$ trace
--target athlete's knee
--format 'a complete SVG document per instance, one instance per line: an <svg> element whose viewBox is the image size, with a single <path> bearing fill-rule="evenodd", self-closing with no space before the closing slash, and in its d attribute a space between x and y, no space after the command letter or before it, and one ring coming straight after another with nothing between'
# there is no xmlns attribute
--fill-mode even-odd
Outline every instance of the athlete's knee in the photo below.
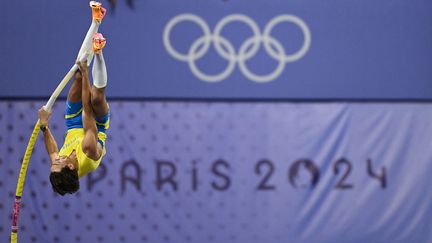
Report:
<svg viewBox="0 0 432 243"><path fill-rule="evenodd" d="M98 89L93 89L92 92L91 100L92 106L96 107L98 106L102 106L106 101L105 96L103 92L96 90Z"/></svg>

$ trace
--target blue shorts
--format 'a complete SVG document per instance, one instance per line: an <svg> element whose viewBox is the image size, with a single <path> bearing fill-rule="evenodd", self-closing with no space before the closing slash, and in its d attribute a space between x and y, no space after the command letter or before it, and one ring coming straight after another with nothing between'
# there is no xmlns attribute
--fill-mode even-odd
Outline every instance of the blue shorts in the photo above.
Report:
<svg viewBox="0 0 432 243"><path fill-rule="evenodd" d="M71 102L67 99L66 104L65 119L67 128L68 130L76 128L83 128L82 115L83 107L82 102ZM101 117L95 117L96 124L98 131L106 134L106 130L109 128L110 118L110 114L108 111L108 113Z"/></svg>

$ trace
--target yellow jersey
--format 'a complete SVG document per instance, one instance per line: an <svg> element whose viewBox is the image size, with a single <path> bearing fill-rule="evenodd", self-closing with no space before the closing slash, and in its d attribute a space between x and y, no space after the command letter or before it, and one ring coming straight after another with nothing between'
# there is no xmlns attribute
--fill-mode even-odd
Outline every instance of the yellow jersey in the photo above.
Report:
<svg viewBox="0 0 432 243"><path fill-rule="evenodd" d="M74 151L76 152L76 156L78 161L78 176L81 177L96 169L99 165L101 161L103 156L106 154L105 143L107 135L102 132L98 132L98 139L104 144L102 145L103 149L102 154L99 159L95 161L87 156L83 151L82 146L82 142L84 138L84 128L74 128L73 129L69 129L66 136L65 141L62 147L59 152L59 156L68 156Z"/></svg>

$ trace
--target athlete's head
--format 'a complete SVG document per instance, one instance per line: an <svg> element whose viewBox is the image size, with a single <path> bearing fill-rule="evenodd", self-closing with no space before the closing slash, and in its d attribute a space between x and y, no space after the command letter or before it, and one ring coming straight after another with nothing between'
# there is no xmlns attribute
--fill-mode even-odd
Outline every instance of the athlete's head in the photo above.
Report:
<svg viewBox="0 0 432 243"><path fill-rule="evenodd" d="M79 180L77 168L76 158L72 158L72 156L68 157L67 156L63 156L55 159L52 163L51 167L50 180L53 190L62 196L68 193L72 194L79 190Z"/></svg>

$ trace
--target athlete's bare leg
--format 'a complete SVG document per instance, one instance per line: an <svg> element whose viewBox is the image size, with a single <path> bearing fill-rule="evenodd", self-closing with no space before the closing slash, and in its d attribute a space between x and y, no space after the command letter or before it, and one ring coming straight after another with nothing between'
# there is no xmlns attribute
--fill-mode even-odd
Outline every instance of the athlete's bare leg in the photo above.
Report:
<svg viewBox="0 0 432 243"><path fill-rule="evenodd" d="M94 86L93 86L91 90L91 104L93 108L94 113L96 117L101 117L107 114L109 110L109 107L106 99L105 92L105 87L103 88L98 88Z"/></svg>
<svg viewBox="0 0 432 243"><path fill-rule="evenodd" d="M109 107L106 98L105 91L107 83L107 74L105 62L102 51L106 43L106 41L102 34L96 33L93 38L93 48L95 55L93 63L92 73L93 79L93 86L91 92L91 103L96 117L101 117L107 114L109 110Z"/></svg>
<svg viewBox="0 0 432 243"><path fill-rule="evenodd" d="M82 100L82 76L80 71L79 70L75 73L74 77L74 81L73 81L68 93L68 100L71 102L81 102Z"/></svg>

